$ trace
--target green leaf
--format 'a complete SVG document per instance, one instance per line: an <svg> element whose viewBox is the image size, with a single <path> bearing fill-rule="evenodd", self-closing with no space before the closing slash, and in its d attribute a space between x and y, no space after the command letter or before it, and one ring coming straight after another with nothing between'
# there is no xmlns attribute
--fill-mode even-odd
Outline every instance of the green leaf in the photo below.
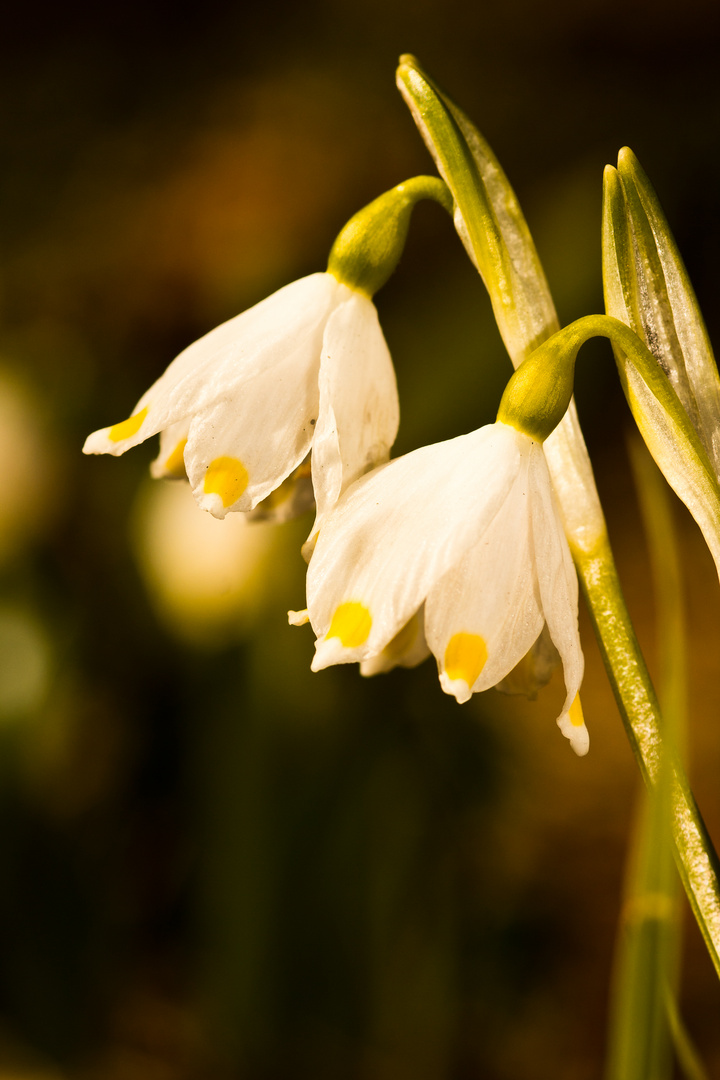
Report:
<svg viewBox="0 0 720 1080"><path fill-rule="evenodd" d="M608 166L605 171L603 207L603 277L607 312L633 329L648 347L682 405L686 420L678 418L675 408L668 409L664 388L647 391L648 382L639 383L617 340L612 341L626 393L643 438L670 485L693 514L710 549L720 576L720 519L717 508L720 449L720 381L697 303L675 244L651 186L631 152L627 148L619 154L619 172ZM691 428L702 447L703 468L698 468L699 455L686 453Z"/></svg>
<svg viewBox="0 0 720 1080"><path fill-rule="evenodd" d="M402 56L397 75L398 86L456 204L455 224L488 289L499 328L515 367L557 330L557 321L544 274L514 194L492 152L461 111L436 87L413 57ZM572 401L565 417L544 444L564 526L627 735L646 783L654 786L663 746L658 702L625 605L585 444ZM720 973L720 889L717 858L680 765L673 764L671 790L673 835L681 877L716 970Z"/></svg>
<svg viewBox="0 0 720 1080"><path fill-rule="evenodd" d="M640 791L617 940L611 1004L607 1080L669 1080L672 1075L671 1038L667 1007L677 996L681 935L678 884L672 853L670 773L662 767L654 794ZM686 641L680 556L668 489L637 433L629 442L630 458L648 543L655 596L659 667L661 672L660 693L667 745L684 746L687 706Z"/></svg>
<svg viewBox="0 0 720 1080"><path fill-rule="evenodd" d="M488 291L501 335L516 366L544 340L558 329L559 325L549 288L529 230L514 192L497 159L482 135L462 111L436 86L413 56L401 56L397 74L397 84L430 151L441 175L451 190L456 206L455 221L458 232Z"/></svg>
<svg viewBox="0 0 720 1080"><path fill-rule="evenodd" d="M440 90L413 56L403 55L397 71L397 83L439 171L454 196L456 228L489 293L498 327L514 366L518 367L534 350L560 328L543 268L517 199L499 163L486 141L464 113ZM566 417L544 444L568 539L578 552L590 552L607 532L587 452L577 419L575 404L571 402Z"/></svg>

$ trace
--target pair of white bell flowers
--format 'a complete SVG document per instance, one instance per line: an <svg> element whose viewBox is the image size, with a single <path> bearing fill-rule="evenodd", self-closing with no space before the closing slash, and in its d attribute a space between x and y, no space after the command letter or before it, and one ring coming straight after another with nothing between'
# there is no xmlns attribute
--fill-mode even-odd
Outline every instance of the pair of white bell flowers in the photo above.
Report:
<svg viewBox="0 0 720 1080"><path fill-rule="evenodd" d="M561 660L567 694L557 723L579 755L587 753L588 738L579 698L584 663L578 632L578 582L566 535L570 537L613 684L636 739L642 737L655 706L625 614L587 454L570 404L575 357L584 340L600 335L611 339L623 388L641 433L666 478L694 516L720 569L720 380L697 302L655 194L630 150L605 175L603 213L603 275L607 316L589 316L560 331L544 275L519 206L495 156L469 120L433 83L413 57L403 56L397 74L398 86L443 178L417 177L395 187L354 216L335 240L326 271L299 280L211 332L182 352L140 400L129 419L89 435L84 452L119 454L159 432L160 452L151 469L156 477L187 477L199 506L220 518L234 511L255 519L284 521L315 505L316 519L303 551L308 561L307 610L289 613L292 623L311 622L317 638L313 669L354 661L366 675L436 657L442 689L461 702L490 687L534 693ZM420 198L434 198L452 214L457 231L488 290L498 325L517 370L506 387L495 424L387 462L400 422L394 370L372 299L399 262L414 205ZM639 749L647 769L657 757L651 741Z"/></svg>
<svg viewBox="0 0 720 1080"><path fill-rule="evenodd" d="M161 450L151 469L155 477L187 476L199 506L221 519L231 511L281 522L315 501L316 518L304 551L308 562L306 611L289 613L291 623L310 622L317 637L313 671L338 663L359 662L363 675L416 664L434 653L442 689L462 703L479 691L516 680L536 686L546 681L560 656L567 694L557 723L578 755L588 752L588 735L578 697L584 665L578 630L578 583L543 452L543 440L562 418L572 394L572 362L560 377L555 362L520 371L510 381L494 424L388 461L400 420L395 374L371 296L394 270L404 244L412 208L419 198L435 198L451 210L452 200L442 180L420 176L391 190L353 217L333 245L327 271L301 279L215 329L183 351L139 401L129 419L90 434L83 451L118 455L159 432Z"/></svg>

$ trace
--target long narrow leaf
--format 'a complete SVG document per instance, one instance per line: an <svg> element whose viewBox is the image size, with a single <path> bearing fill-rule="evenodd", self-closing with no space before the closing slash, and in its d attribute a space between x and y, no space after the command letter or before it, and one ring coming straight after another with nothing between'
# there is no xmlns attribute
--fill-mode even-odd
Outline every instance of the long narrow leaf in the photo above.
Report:
<svg viewBox="0 0 720 1080"><path fill-rule="evenodd" d="M662 769L654 794L640 791L618 937L611 1004L607 1080L669 1080L672 1074L672 1055L666 1003L676 998L681 940L678 883L672 853L669 773L666 768ZM685 631L680 560L671 506L663 479L637 435L629 441L630 458L641 508L653 574L660 676L659 689L667 739L677 746L684 738L687 693Z"/></svg>

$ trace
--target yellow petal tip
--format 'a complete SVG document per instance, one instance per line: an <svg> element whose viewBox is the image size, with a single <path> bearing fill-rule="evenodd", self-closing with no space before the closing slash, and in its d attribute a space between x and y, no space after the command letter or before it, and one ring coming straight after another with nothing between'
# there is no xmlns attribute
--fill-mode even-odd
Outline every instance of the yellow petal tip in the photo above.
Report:
<svg viewBox="0 0 720 1080"><path fill-rule="evenodd" d="M144 421L148 412L148 407L145 407L137 413L125 420L112 426L108 432L108 438L113 442L119 442L132 437L138 432Z"/></svg>
<svg viewBox="0 0 720 1080"><path fill-rule="evenodd" d="M577 728L584 727L584 718L579 691L575 697L569 711L570 724Z"/></svg>
<svg viewBox="0 0 720 1080"><path fill-rule="evenodd" d="M368 609L365 605L357 601L349 601L340 605L334 612L329 629L325 639L338 638L342 646L349 649L357 648L364 644L368 637L372 626L372 618Z"/></svg>
<svg viewBox="0 0 720 1080"><path fill-rule="evenodd" d="M444 658L444 670L449 682L464 681L470 689L477 680L487 661L488 655L486 643L481 635L459 631L451 637L446 648Z"/></svg>
<svg viewBox="0 0 720 1080"><path fill-rule="evenodd" d="M203 482L203 489L206 494L218 494L225 510L237 502L246 490L249 480L248 471L239 459L228 456L223 456L213 460L208 467Z"/></svg>
<svg viewBox="0 0 720 1080"><path fill-rule="evenodd" d="M557 722L563 735L568 739L574 752L579 756L585 756L589 749L589 734L584 722L579 693L575 697L568 711L559 718Z"/></svg>

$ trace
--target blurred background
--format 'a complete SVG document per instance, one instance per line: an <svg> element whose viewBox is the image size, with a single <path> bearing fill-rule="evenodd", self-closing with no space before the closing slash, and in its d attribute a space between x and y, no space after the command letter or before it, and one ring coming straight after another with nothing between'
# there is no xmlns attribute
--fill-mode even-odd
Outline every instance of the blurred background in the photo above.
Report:
<svg viewBox="0 0 720 1080"><path fill-rule="evenodd" d="M140 395L184 345L291 280L323 268L333 237L351 214L386 188L433 166L393 84L397 55L413 51L490 139L521 199L564 323L602 308L599 223L602 169L625 143L635 150L659 192L717 343L720 239L719 20L715 0L466 3L462 0L247 2L93 4L70 2L6 7L0 49L0 1080L230 1080L237 1077L384 1080L592 1080L601 1076L613 945L637 774L584 611L580 617L588 668L583 694L592 752L578 761L554 725L563 691L558 675L533 703L489 691L461 708L440 692L433 664L364 681L349 667L311 675L312 633L288 627L285 612L304 605L302 543L312 519L274 528L216 521L196 509L185 484L149 481L150 445L115 460L80 455L86 433L127 416ZM492 421L510 367L479 281L440 208L418 207L403 262L376 301L397 369L403 415L397 453ZM625 450L627 415L608 350L598 346L579 367L578 401L628 599L651 668L655 654L652 591ZM720 838L719 597L715 571L695 526L678 506L690 626L692 783L716 844ZM720 987L688 917L682 1007L711 1073L720 1070Z"/></svg>

